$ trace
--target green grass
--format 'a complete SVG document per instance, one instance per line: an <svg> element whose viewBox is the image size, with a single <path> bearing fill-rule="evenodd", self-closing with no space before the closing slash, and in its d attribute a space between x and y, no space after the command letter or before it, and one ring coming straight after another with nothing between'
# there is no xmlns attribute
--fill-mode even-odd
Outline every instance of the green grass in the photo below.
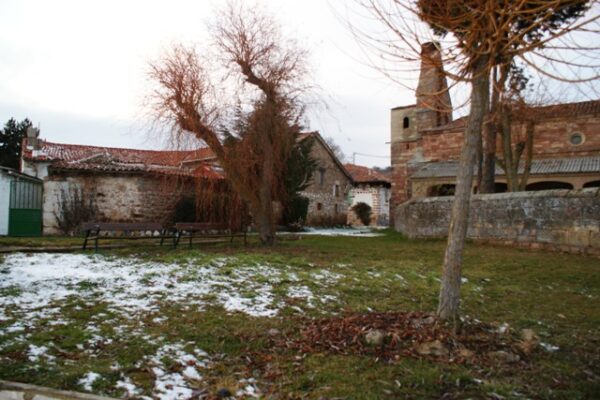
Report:
<svg viewBox="0 0 600 400"><path fill-rule="evenodd" d="M153 376L140 360L155 353L162 343L181 343L188 352L194 347L201 348L211 356L210 368L202 370L203 380L200 386L214 393L221 387L240 388L240 378L256 378L260 389L276 398L350 398L354 399L411 398L485 398L500 396L508 398L600 399L600 259L591 257L520 250L469 243L466 248L463 275L468 281L462 285L462 314L493 324L508 323L514 331L532 327L543 341L561 347L555 352L536 350L528 366L516 368L500 365L492 367L446 364L407 358L388 363L369 356L345 356L322 353L299 354L291 348L276 346L267 333L273 327L289 338L297 337L305 319L358 311L435 311L445 242L441 240L410 240L388 230L383 237L367 238L308 236L296 241L281 241L271 250L252 244L246 248L239 245L172 249L156 246L116 250L103 253L117 257L137 256L142 260L181 264L191 262L199 267L229 256L220 273L226 276L248 266L267 265L284 270L283 278L274 288L276 299L286 303L276 317L252 317L242 313L227 313L220 304L210 302L218 293L206 295L208 305L202 309L188 308L183 304L165 300L157 311L133 319L114 313L101 301L72 297L50 306L59 307L66 324L43 321L25 331L0 333L0 378L81 391L78 381L85 373L93 370L103 376L94 385L94 392L114 396L125 395L115 384L124 374L149 395L153 385ZM302 300L287 298L287 288L292 285L307 286L314 294L335 296L336 301L316 302L313 309ZM27 349L30 344L41 346L52 343L53 362L43 360L34 366L28 361ZM332 284L312 278L320 269L336 276ZM83 294L98 290L97 283L84 281L76 289ZM0 292L2 296L19 296L19 288L9 287ZM94 326L105 342L95 343L89 324ZM178 365L167 358L164 362L177 372ZM141 278L150 285L154 276L148 274ZM254 297L252 290L240 288L247 297ZM194 281L195 275L191 273L180 280ZM259 277L256 283L268 284L268 278ZM47 241L30 239L33 246ZM53 238L49 242L60 245L62 240ZM0 329L15 323L0 322ZM119 372L110 368L116 363L120 366ZM26 333L27 341L15 340ZM167 318L156 323L155 317ZM293 305L304 311L301 315Z"/></svg>

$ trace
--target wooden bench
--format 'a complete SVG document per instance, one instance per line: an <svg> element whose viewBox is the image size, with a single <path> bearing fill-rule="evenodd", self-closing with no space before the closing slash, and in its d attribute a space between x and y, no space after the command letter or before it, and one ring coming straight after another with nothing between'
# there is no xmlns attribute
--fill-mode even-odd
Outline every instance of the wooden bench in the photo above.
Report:
<svg viewBox="0 0 600 400"><path fill-rule="evenodd" d="M100 238L106 238L124 240L155 239L160 239L160 245L162 246L165 238L171 238L175 240L176 236L173 234L168 234L169 230L165 229L160 223L106 223L88 222L82 224L81 228L85 233L85 237L82 250L86 250L89 241L93 240L96 253L98 249L98 242ZM124 235L112 236L101 235L101 232L111 232L113 233L120 232ZM143 235L132 235L132 233L140 233L143 232ZM151 235L145 235L146 232L151 232Z"/></svg>
<svg viewBox="0 0 600 400"><path fill-rule="evenodd" d="M246 231L243 229L239 231L236 231L230 228L227 224L213 223L176 223L174 227L176 232L174 243L176 248L182 236L185 236L189 238L189 247L191 247L193 242L193 238L216 239L225 238L229 238L229 242L232 243L235 237L243 237L244 245L247 245Z"/></svg>

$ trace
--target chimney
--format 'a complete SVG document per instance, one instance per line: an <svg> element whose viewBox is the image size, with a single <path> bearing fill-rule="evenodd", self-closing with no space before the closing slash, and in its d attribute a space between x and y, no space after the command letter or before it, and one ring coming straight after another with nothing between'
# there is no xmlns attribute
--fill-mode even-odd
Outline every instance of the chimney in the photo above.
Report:
<svg viewBox="0 0 600 400"><path fill-rule="evenodd" d="M427 42L422 45L421 54L421 64L419 80L416 92L416 113L418 130L432 128L444 125L452 121L452 105L449 93L445 72L443 66L439 43L435 42Z"/></svg>
<svg viewBox="0 0 600 400"><path fill-rule="evenodd" d="M39 150L40 148L39 138L40 130L39 128L29 127L26 132L27 144L28 146L32 147L33 150Z"/></svg>

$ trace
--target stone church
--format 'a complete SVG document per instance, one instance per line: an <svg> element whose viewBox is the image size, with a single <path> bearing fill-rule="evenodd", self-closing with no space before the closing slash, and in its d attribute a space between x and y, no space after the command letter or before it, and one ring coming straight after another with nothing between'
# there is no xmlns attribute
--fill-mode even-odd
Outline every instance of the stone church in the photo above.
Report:
<svg viewBox="0 0 600 400"><path fill-rule="evenodd" d="M402 203L410 198L453 194L466 123L466 117L452 119L452 105L438 48L435 43L427 43L422 46L420 75L416 93L416 104L394 107L391 112L392 206ZM533 137L533 160L526 190L571 189L600 186L600 100L575 103L567 103L534 108L537 117ZM507 191L504 172L497 164L496 171L497 192ZM497 148L502 149L499 141Z"/></svg>

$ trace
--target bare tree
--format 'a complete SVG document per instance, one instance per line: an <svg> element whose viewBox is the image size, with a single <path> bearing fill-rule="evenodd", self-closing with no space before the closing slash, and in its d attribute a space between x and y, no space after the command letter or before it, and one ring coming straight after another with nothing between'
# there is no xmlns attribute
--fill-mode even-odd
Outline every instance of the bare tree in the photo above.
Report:
<svg viewBox="0 0 600 400"><path fill-rule="evenodd" d="M286 197L284 178L287 162L300 129L300 121L304 108L301 98L306 88L302 83L306 72L305 64L306 52L298 47L295 42L283 38L276 22L258 7L243 6L241 2L231 2L220 12L211 30L214 42L213 53L200 53L194 48L175 46L161 59L150 64L150 77L157 85L151 96L152 107L159 121L170 124L174 132L193 135L207 144L214 153L235 190L248 205L263 245L272 245L275 239L275 225L272 202ZM235 87L234 94L228 97L226 88ZM218 81L216 75L222 68L225 73ZM220 66L213 67L217 60Z"/></svg>
<svg viewBox="0 0 600 400"><path fill-rule="evenodd" d="M386 29L383 36L349 25L361 43L378 56L374 65L388 76L392 76L402 69L396 66L399 62L413 62L419 58L420 43L431 40L431 32L443 41L441 45L447 77L455 82L466 82L471 88L469 114L460 161L447 246L445 254L438 310L438 317L458 323L460 298L460 280L464 245L467 231L469 206L473 182L473 171L481 141L482 128L489 114L491 76L494 84L491 105L495 108L502 99L501 89L511 66L516 59L542 75L581 82L590 82L598 78L597 46L590 41L578 42L569 38L577 32L585 31L588 36L598 34L598 10L592 6L593 1L569 0L390 0L355 0ZM569 52L579 53L577 64L564 55ZM567 65L566 71L553 68L557 64ZM562 13L573 15L573 18L556 18ZM424 21L431 31L417 22ZM391 64L392 68L384 67Z"/></svg>
<svg viewBox="0 0 600 400"><path fill-rule="evenodd" d="M326 137L324 137L324 140L332 151L338 160L343 163L346 162L346 156L343 151L341 147L337 144L334 138L330 136Z"/></svg>

